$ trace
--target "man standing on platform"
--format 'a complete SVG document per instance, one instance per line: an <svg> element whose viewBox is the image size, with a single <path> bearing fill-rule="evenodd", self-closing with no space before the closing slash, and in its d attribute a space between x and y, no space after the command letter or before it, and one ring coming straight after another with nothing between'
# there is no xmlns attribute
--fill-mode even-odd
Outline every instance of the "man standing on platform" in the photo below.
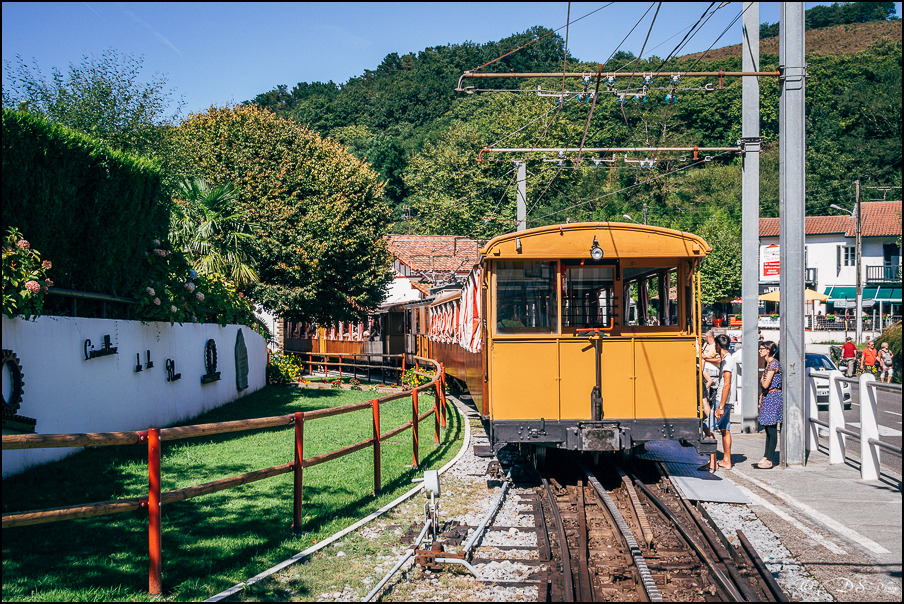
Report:
<svg viewBox="0 0 904 604"><path fill-rule="evenodd" d="M723 458L717 466L727 470L732 468L731 453L730 417L732 408L736 401L736 387L735 380L737 373L737 361L730 352L730 338L723 333L715 337L716 351L721 359L720 368L721 377L712 409L706 421L708 432L713 433L717 430L722 432ZM716 454L710 456L709 470L714 473L717 469Z"/></svg>

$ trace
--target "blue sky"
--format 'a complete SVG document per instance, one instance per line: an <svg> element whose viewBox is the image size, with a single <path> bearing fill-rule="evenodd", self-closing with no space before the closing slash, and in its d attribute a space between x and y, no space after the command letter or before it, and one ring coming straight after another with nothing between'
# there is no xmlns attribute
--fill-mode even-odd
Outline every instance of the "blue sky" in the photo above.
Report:
<svg viewBox="0 0 904 604"><path fill-rule="evenodd" d="M342 83L368 69L375 69L388 53L416 52L426 47L469 41L480 43L497 40L535 25L557 29L565 24L569 3L199 3L2 3L2 56L5 63L19 54L29 63L34 59L47 76L53 66L64 70L71 63L78 63L83 54L97 54L109 47L144 58L144 75L165 74L172 89L185 100L184 114L203 110L211 106L245 101L282 83L291 87L299 81L331 81ZM652 3L571 2L571 21L598 9L606 7L569 26L568 47L572 55L584 61L605 61ZM663 2L644 55L666 56L710 4L706 2ZM742 2L731 2L716 12L686 48L685 53L706 50L741 11ZM620 48L638 53L648 31L654 8ZM773 23L779 20L779 2L761 2L760 21ZM715 46L740 43L740 19ZM806 7L828 3L806 3Z"/></svg>

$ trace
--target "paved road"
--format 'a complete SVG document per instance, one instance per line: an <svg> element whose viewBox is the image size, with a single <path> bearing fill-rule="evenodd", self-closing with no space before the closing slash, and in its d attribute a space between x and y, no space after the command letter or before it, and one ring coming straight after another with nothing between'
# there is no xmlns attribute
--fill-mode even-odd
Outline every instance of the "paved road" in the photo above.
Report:
<svg viewBox="0 0 904 604"><path fill-rule="evenodd" d="M877 390L877 413L879 426L880 440L898 447L902 447L902 401L900 393L881 390ZM848 429L858 430L860 421L859 384L851 384L851 392L852 404L850 410L846 410L844 414ZM891 470L900 475L902 471L902 455L882 449L880 455L882 468ZM860 444L859 439L848 437L847 456L859 459L859 452ZM824 408L819 411L819 419L828 422L828 410Z"/></svg>

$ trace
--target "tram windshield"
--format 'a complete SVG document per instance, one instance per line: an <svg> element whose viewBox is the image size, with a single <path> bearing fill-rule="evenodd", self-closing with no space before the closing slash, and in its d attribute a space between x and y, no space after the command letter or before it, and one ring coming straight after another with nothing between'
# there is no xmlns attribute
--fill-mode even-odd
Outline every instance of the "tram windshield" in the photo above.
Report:
<svg viewBox="0 0 904 604"><path fill-rule="evenodd" d="M607 328L612 326L614 307L614 266L566 266L563 276L563 298L562 303L563 327L584 328Z"/></svg>
<svg viewBox="0 0 904 604"><path fill-rule="evenodd" d="M558 263L552 262L520 261L499 261L496 268L496 307L497 333L538 333L549 334L556 333L558 328L556 289L557 278L555 269Z"/></svg>

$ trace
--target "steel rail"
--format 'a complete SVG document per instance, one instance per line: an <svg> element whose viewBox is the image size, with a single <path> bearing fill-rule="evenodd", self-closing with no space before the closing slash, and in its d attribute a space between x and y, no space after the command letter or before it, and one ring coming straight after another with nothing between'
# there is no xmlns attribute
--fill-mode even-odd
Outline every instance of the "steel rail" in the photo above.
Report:
<svg viewBox="0 0 904 604"><path fill-rule="evenodd" d="M556 525L557 537L559 544L560 555L563 569L565 594L564 601L569 602L575 602L574 588L574 584L568 545L563 522L557 506L554 494L546 477L540 477L550 502L551 507Z"/></svg>
<svg viewBox="0 0 904 604"><path fill-rule="evenodd" d="M685 529L671 510L642 483L635 479L634 483L645 495L672 523L681 535L711 572L719 585L734 601L739 602L743 601L743 597L732 582L706 553L698 542Z"/></svg>
<svg viewBox="0 0 904 604"><path fill-rule="evenodd" d="M590 483L601 499L608 510L627 546L641 579L644 590L651 602L660 602L664 601L663 597L653 579L650 571L642 554L638 543L615 503L595 476L581 463L581 468Z"/></svg>
<svg viewBox="0 0 904 604"><path fill-rule="evenodd" d="M776 602L790 602L787 596L782 590L775 580L772 574L768 569L757 552L741 529L737 529L736 533L744 551L745 551L774 598Z"/></svg>

